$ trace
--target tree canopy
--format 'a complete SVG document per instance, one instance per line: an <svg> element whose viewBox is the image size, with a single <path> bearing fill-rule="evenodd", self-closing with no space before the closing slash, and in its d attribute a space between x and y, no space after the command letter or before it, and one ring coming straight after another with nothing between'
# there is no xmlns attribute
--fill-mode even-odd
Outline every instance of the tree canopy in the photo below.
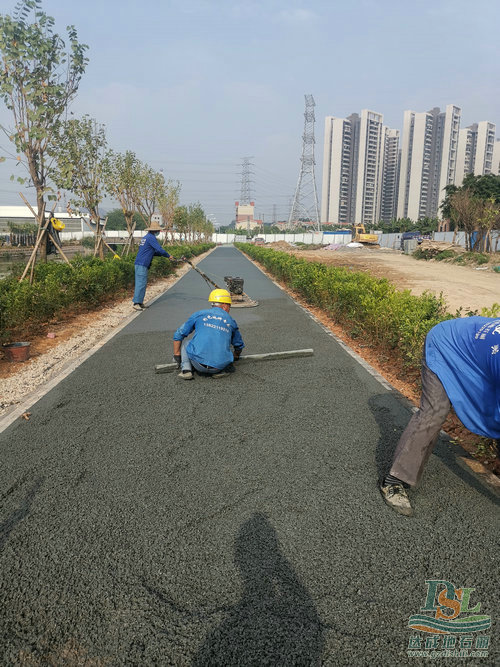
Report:
<svg viewBox="0 0 500 667"><path fill-rule="evenodd" d="M70 103L75 96L88 61L86 56L87 46L79 43L75 26L67 27L68 46L53 30L55 21L41 9L41 0L19 0L15 8L14 15L0 15L0 97L12 114L13 126L1 128L15 147L16 153L8 155L24 166L29 179L36 190L37 202L37 223L41 228L44 223L46 199L56 197L49 190L48 175L51 161L56 153L59 125ZM18 176L19 182L24 182L23 177ZM46 255L42 245L42 257Z"/></svg>
<svg viewBox="0 0 500 667"><path fill-rule="evenodd" d="M127 224L123 210L120 208L116 208L107 213L107 230L112 230L119 231L128 229ZM142 217L137 213L133 213L132 219L136 224L135 229L140 230L144 230L146 226Z"/></svg>

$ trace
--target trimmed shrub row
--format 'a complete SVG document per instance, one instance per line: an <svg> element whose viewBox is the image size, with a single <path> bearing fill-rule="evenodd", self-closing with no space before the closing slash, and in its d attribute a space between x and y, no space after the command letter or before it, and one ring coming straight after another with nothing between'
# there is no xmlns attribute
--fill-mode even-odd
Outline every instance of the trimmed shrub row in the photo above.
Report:
<svg viewBox="0 0 500 667"><path fill-rule="evenodd" d="M11 276L0 280L0 342L7 342L14 331L22 328L25 334L32 332L42 323L68 308L75 310L96 308L107 299L134 285L134 254L117 260L110 257L103 260L92 257L77 256L71 260L72 269L65 263L50 262L36 265L33 284L26 280L19 282L19 278L24 267L20 266ZM201 254L215 245L207 244L168 246L168 252L175 257L189 257ZM167 258L159 257L154 259L149 272L149 280L170 275L175 272L175 267Z"/></svg>
<svg viewBox="0 0 500 667"><path fill-rule="evenodd" d="M424 340L428 331L439 322L452 317L446 310L444 300L427 293L420 296L413 296L409 290L399 291L386 279L379 279L360 272L355 272L343 267L330 267L318 262L310 262L282 252L247 244L237 244L238 248L260 263L271 273L301 295L309 303L322 309L330 315L334 321L348 328L352 337L363 338L366 342L390 350L397 350L405 364L413 368L420 368Z"/></svg>

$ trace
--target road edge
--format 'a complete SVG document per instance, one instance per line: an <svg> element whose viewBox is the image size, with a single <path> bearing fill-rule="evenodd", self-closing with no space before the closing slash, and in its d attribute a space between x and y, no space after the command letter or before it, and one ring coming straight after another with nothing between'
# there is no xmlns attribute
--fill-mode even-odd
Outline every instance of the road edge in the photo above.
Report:
<svg viewBox="0 0 500 667"><path fill-rule="evenodd" d="M296 300L292 294L278 282L254 260L238 249L241 254L255 266L300 308L330 336L352 357L387 390L395 393L398 397L412 412L416 412L418 408L400 391L356 352L352 349L322 322L305 306ZM455 444L452 450L458 461L459 465L465 465L477 480L484 485L497 496L500 497L500 479L492 473L479 461L475 460L461 445ZM452 438L444 431L440 431L440 437L451 444Z"/></svg>

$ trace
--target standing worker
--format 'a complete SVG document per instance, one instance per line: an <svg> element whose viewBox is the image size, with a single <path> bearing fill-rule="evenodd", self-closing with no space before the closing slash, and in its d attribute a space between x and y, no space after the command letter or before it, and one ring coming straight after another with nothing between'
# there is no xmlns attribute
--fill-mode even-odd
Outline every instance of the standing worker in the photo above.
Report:
<svg viewBox="0 0 500 667"><path fill-rule="evenodd" d="M179 375L182 379L189 380L193 379L193 367L199 372L216 378L225 376L234 370L231 364L239 358L244 345L237 323L229 314L232 302L230 292L224 289L215 289L210 294L208 300L211 304L211 308L201 310L196 312L175 331L173 339L174 360L181 371ZM194 330L193 338L188 342L186 338ZM232 345L234 349L234 354L231 350Z"/></svg>
<svg viewBox="0 0 500 667"><path fill-rule="evenodd" d="M135 310L141 310L145 309L144 300L148 277L148 272L154 256L163 256L168 258L175 263L177 260L164 250L156 238L162 229L157 222L153 221L147 229L147 234L141 239L138 252L135 261L135 288L133 300L133 306Z"/></svg>
<svg viewBox="0 0 500 667"><path fill-rule="evenodd" d="M500 319L475 316L444 321L433 327L426 337L422 367L422 392L420 408L411 418L398 443L389 474L381 481L380 490L386 503L402 515L411 516L413 511L405 488L417 485L451 406L464 426L474 433L489 438L500 439Z"/></svg>

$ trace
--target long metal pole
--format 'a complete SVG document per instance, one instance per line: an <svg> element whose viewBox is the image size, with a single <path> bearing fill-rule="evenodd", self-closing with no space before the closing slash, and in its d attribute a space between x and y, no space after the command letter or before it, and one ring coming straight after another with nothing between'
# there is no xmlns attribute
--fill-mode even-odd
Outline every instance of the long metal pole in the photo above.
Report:
<svg viewBox="0 0 500 667"><path fill-rule="evenodd" d="M313 356L314 352L313 349L303 349L301 350L295 350L269 353L257 354L242 355L236 363L239 365L242 363L250 361L256 362L261 361L275 360L299 357L306 357ZM167 364L159 364L155 366L155 373L169 373L177 370L177 363L169 363Z"/></svg>

